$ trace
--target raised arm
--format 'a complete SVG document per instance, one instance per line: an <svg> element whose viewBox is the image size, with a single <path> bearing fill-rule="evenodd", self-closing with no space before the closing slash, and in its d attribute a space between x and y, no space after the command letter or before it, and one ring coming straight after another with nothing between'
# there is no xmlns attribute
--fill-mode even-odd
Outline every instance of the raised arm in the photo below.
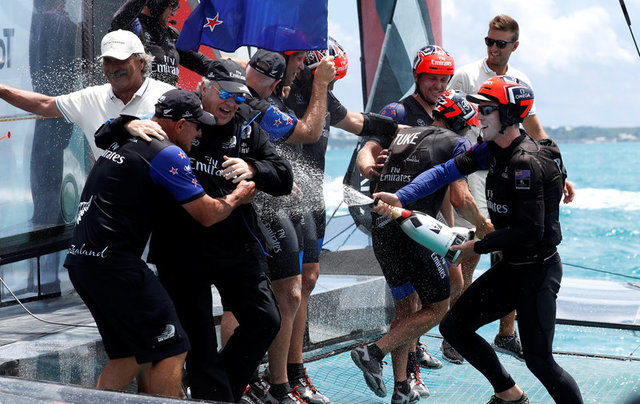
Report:
<svg viewBox="0 0 640 404"><path fill-rule="evenodd" d="M285 141L289 143L315 143L320 137L324 126L326 113L328 84L332 81L335 75L335 67L332 56L327 56L322 59L315 72L310 102L304 117L298 121L290 137Z"/></svg>
<svg viewBox="0 0 640 404"><path fill-rule="evenodd" d="M27 112L46 117L62 117L62 114L56 103L56 98L51 96L46 95L30 91L18 89L4 84L0 84L0 98L12 105Z"/></svg>

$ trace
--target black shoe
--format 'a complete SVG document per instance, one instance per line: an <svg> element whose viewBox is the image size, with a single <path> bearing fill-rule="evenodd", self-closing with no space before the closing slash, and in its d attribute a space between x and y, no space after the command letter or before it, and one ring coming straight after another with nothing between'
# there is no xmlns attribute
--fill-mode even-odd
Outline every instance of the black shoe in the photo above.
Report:
<svg viewBox="0 0 640 404"><path fill-rule="evenodd" d="M494 342L492 346L496 351L510 355L521 361L524 361L524 357L521 343L518 337L517 332L514 331L514 333L508 336L504 336L496 335Z"/></svg>
<svg viewBox="0 0 640 404"><path fill-rule="evenodd" d="M488 404L529 404L530 402L525 392L524 391L520 399L515 401L506 401L499 398L494 395L492 395L490 399L487 403Z"/></svg>
<svg viewBox="0 0 640 404"><path fill-rule="evenodd" d="M452 363L457 364L461 364L464 362L464 358L444 339L441 345L442 354L444 359Z"/></svg>
<svg viewBox="0 0 640 404"><path fill-rule="evenodd" d="M351 351L351 357L354 362L360 369L363 373L366 383L371 390L379 397L385 397L387 393L386 387L382 378L382 363L374 358L370 356L367 345L361 345Z"/></svg>

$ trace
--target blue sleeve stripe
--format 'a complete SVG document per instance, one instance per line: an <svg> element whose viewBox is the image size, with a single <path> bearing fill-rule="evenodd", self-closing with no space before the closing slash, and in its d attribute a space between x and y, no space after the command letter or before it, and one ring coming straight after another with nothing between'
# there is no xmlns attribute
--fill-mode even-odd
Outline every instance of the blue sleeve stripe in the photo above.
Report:
<svg viewBox="0 0 640 404"><path fill-rule="evenodd" d="M161 150L152 160L150 164L150 171L153 182L162 186L170 192L178 202L185 203L204 192L203 188L199 184L192 171L189 158L184 151L175 145L171 145Z"/></svg>
<svg viewBox="0 0 640 404"><path fill-rule="evenodd" d="M403 206L405 206L415 201L431 194L440 188L463 177L456 166L453 159L445 163L435 166L428 170L421 173L410 183L396 192Z"/></svg>

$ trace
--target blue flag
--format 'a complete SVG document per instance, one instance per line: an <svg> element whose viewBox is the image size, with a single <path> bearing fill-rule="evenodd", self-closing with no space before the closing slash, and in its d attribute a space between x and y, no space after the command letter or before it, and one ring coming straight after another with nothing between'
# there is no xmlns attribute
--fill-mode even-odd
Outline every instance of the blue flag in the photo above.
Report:
<svg viewBox="0 0 640 404"><path fill-rule="evenodd" d="M328 0L203 0L186 20L176 45L181 50L197 50L201 43L223 51L232 52L241 46L252 46L278 52L294 50L327 49L328 15Z"/></svg>

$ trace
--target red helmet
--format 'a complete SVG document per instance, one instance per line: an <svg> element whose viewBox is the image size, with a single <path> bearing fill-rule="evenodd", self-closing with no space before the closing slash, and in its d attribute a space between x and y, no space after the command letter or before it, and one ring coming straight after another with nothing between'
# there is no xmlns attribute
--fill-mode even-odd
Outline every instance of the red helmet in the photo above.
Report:
<svg viewBox="0 0 640 404"><path fill-rule="evenodd" d="M334 57L334 61L336 72L334 80L338 80L346 76L348 68L348 58L346 53L340 44L336 40L329 36L328 45L328 55ZM313 71L323 57L327 55L327 50L310 50L312 51L307 51L305 59L305 65L307 66Z"/></svg>
<svg viewBox="0 0 640 404"><path fill-rule="evenodd" d="M473 126L477 119L477 111L473 105L467 100L464 92L456 90L447 90L440 95L436 101L433 111L434 118L439 118L444 120L452 131L458 132L468 126Z"/></svg>
<svg viewBox="0 0 640 404"><path fill-rule="evenodd" d="M418 75L422 73L428 73L440 75L453 75L455 68L454 60L452 56L442 48L436 45L427 45L419 50L413 62L413 71Z"/></svg>
<svg viewBox="0 0 640 404"><path fill-rule="evenodd" d="M522 122L529 113L533 105L534 99L534 93L530 86L517 78L509 76L494 76L483 83L477 94L467 95L467 99L472 102L477 103L481 101L496 102L499 104L499 108L500 120L504 126L508 126Z"/></svg>

